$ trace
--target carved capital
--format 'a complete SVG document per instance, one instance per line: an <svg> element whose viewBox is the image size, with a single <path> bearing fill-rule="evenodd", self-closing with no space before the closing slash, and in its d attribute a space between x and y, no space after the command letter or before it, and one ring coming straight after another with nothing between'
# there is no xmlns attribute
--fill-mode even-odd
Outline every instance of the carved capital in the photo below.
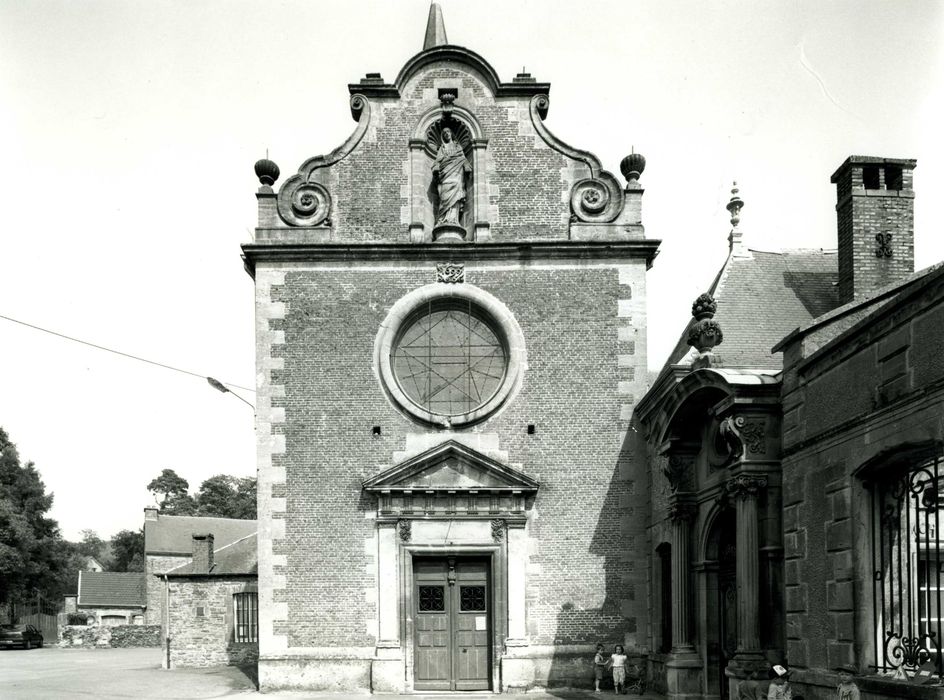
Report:
<svg viewBox="0 0 944 700"><path fill-rule="evenodd" d="M697 513L697 505L689 501L677 500L669 504L669 518L674 522L689 522L693 521Z"/></svg>
<svg viewBox="0 0 944 700"><path fill-rule="evenodd" d="M408 544L411 540L412 534L411 521L409 520L398 520L398 531L399 539L403 542Z"/></svg>
<svg viewBox="0 0 944 700"><path fill-rule="evenodd" d="M767 480L766 476L741 474L730 479L726 483L726 488L728 493L737 498L752 498L756 497L759 491L767 487Z"/></svg>
<svg viewBox="0 0 944 700"><path fill-rule="evenodd" d="M506 526L506 521L503 519L493 519L490 524L491 526L491 531L492 539L496 542L500 542L504 539Z"/></svg>

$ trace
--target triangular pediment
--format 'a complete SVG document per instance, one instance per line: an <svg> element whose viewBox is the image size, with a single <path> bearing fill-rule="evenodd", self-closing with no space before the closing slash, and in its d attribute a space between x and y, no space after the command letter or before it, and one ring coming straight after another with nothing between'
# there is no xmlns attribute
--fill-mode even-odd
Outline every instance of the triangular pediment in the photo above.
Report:
<svg viewBox="0 0 944 700"><path fill-rule="evenodd" d="M365 490L377 492L404 491L503 491L517 493L535 493L538 488L538 483L523 473L477 451L453 440L449 440L419 455L413 457L365 481L363 485Z"/></svg>

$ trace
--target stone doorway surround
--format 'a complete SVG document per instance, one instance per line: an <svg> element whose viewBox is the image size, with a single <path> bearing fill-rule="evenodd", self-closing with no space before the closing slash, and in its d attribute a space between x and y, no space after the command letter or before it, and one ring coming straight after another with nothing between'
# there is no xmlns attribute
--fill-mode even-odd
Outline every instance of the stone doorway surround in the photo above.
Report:
<svg viewBox="0 0 944 700"><path fill-rule="evenodd" d="M450 439L365 481L362 487L377 498L378 636L371 672L372 692L413 692L413 667L413 558L418 556L481 557L489 559L492 581L490 599L492 614L492 691L502 691L502 679L516 675L513 659L505 659L505 648L527 646L525 612L527 511L540 485L528 476L457 441Z"/></svg>

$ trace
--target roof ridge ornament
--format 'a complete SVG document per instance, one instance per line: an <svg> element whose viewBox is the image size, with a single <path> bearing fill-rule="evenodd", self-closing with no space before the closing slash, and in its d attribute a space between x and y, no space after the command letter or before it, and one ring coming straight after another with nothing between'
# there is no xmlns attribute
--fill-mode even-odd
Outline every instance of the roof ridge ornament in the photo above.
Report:
<svg viewBox="0 0 944 700"><path fill-rule="evenodd" d="M729 252L731 256L741 258L751 258L752 256L749 250L744 246L743 237L743 232L739 229L740 217L740 213L745 203L739 195L739 190L736 180L732 182L731 197L726 207L731 216L730 221L732 227L729 233Z"/></svg>
<svg viewBox="0 0 944 700"><path fill-rule="evenodd" d="M692 363L692 369L720 366L719 358L713 354L713 348L723 342L723 334L720 324L713 318L717 309L717 304L710 293L703 293L693 302L692 311L694 321L688 330L687 339L688 344L693 347L697 354Z"/></svg>
<svg viewBox="0 0 944 700"><path fill-rule="evenodd" d="M439 46L448 45L448 40L446 34L441 7L438 3L432 2L430 8L424 41L423 51Z"/></svg>

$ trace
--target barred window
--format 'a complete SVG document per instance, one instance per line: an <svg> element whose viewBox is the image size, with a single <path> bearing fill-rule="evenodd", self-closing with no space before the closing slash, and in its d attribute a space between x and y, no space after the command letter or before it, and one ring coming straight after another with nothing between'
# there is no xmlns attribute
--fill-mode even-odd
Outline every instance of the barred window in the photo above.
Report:
<svg viewBox="0 0 944 700"><path fill-rule="evenodd" d="M944 476L944 460L939 456L912 466L895 469L893 474L877 480L872 487L872 525L873 611L876 634L875 666L878 672L901 678L917 676L944 676L944 660L942 654L944 563L941 539Z"/></svg>
<svg viewBox="0 0 944 700"><path fill-rule="evenodd" d="M257 593L252 592L234 594L235 641L241 643L258 642L258 612Z"/></svg>

